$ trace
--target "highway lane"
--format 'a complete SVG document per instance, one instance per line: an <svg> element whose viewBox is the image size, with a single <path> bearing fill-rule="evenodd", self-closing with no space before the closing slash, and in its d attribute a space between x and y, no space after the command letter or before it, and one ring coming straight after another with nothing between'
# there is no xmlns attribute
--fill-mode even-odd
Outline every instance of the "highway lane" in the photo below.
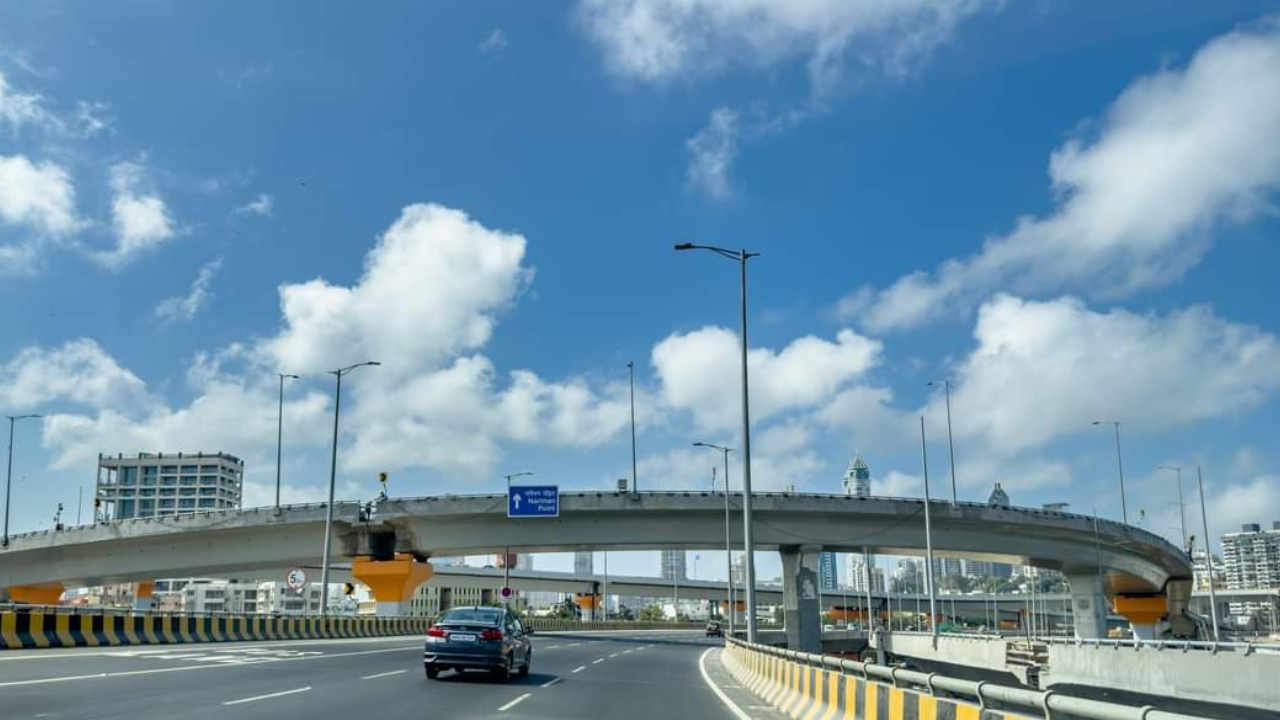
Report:
<svg viewBox="0 0 1280 720"><path fill-rule="evenodd" d="M0 707L5 720L35 718L93 718L210 717L268 718L362 716L372 711L392 717L620 718L705 718L728 720L733 716L705 684L698 671L698 658L711 644L695 634L644 632L632 634L537 635L534 639L534 660L532 676L498 685L481 674L444 674L437 682L424 679L421 664L422 643L419 637L337 641L295 641L36 651L0 654Z"/></svg>

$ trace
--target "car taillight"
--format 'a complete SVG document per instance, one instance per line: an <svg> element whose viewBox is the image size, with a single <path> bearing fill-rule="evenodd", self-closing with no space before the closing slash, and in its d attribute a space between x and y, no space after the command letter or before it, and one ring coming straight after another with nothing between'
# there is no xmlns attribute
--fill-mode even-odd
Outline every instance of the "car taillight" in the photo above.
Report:
<svg viewBox="0 0 1280 720"><path fill-rule="evenodd" d="M438 626L431 626L427 631L427 635L433 637L446 637L446 631L442 628Z"/></svg>
<svg viewBox="0 0 1280 720"><path fill-rule="evenodd" d="M485 641L497 641L502 640L503 636L502 631L494 629L488 629L490 630L485 630L481 633L480 638Z"/></svg>

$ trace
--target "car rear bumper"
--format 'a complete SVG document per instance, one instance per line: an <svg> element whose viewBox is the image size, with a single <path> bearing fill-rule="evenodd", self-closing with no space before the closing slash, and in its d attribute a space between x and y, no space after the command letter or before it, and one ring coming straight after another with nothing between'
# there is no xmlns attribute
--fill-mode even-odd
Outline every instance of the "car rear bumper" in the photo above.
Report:
<svg viewBox="0 0 1280 720"><path fill-rule="evenodd" d="M487 654L473 653L458 653L429 651L424 653L424 665L429 666L455 668L477 668L484 669L505 667L506 658L500 653Z"/></svg>

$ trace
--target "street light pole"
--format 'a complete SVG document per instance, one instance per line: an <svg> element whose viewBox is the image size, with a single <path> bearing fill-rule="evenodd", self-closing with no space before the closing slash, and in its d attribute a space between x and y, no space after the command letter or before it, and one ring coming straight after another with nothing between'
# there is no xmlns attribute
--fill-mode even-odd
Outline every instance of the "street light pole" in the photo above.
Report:
<svg viewBox="0 0 1280 720"><path fill-rule="evenodd" d="M954 507L958 502L956 476L955 471L954 448L952 430L952 426L950 396L950 378L943 381L945 393L949 451L952 495L953 495L952 504ZM928 385L935 386L936 381L929 381Z"/></svg>
<svg viewBox="0 0 1280 720"><path fill-rule="evenodd" d="M926 581L929 593L930 615L930 623L933 645L936 649L938 635L937 622L935 578L933 572L933 566L934 560L932 542L929 486L927 460L927 448L923 415L920 420L925 501L924 505L926 540Z"/></svg>
<svg viewBox="0 0 1280 720"><path fill-rule="evenodd" d="M4 517L3 538L0 546L8 547L9 542L9 521L11 486L13 452L14 440L14 427L16 422L26 419L40 418L42 416L35 414L27 414L15 416L7 416L10 425L9 432L8 459L8 466L6 478L6 487Z"/></svg>
<svg viewBox="0 0 1280 720"><path fill-rule="evenodd" d="M1219 633L1213 560L1212 555L1212 546L1207 523L1207 517L1201 469L1197 464L1197 476L1202 516L1202 522L1205 542L1206 562L1208 570L1211 607L1211 614L1213 625L1214 642L1219 642Z"/></svg>
<svg viewBox="0 0 1280 720"><path fill-rule="evenodd" d="M279 392L277 446L276 481L275 504L275 514L280 515L281 495L281 475L282 453L282 433L283 399L284 382L286 378L299 379L298 375L278 373L279 379Z"/></svg>
<svg viewBox="0 0 1280 720"><path fill-rule="evenodd" d="M1185 505L1183 499L1183 495L1181 481L1181 466L1176 466L1161 465L1156 468L1176 471L1177 480L1178 500L1180 515L1180 523L1182 538L1182 549L1189 552L1187 539L1188 539L1186 526L1185 513Z"/></svg>
<svg viewBox="0 0 1280 720"><path fill-rule="evenodd" d="M363 366L377 366L382 363L375 361L366 361L329 372L336 377L335 404L331 458L331 470L326 511L325 533L323 548L320 608L321 617L327 615L329 573L336 480L336 458L338 450L340 405L342 377Z"/></svg>
<svg viewBox="0 0 1280 720"><path fill-rule="evenodd" d="M1114 431L1120 490L1122 505L1122 517L1124 524L1128 525L1127 516L1127 504L1124 483L1123 467L1119 429L1121 422L1113 420L1108 421L1096 420L1091 423L1095 425L1109 424L1113 425Z"/></svg>
<svg viewBox="0 0 1280 720"><path fill-rule="evenodd" d="M637 481L636 436L635 425L635 407L634 384L634 361L629 361L627 365L629 372L630 396L631 445L632 457L632 493L638 492Z"/></svg>
<svg viewBox="0 0 1280 720"><path fill-rule="evenodd" d="M504 570L503 577L503 588L510 588L510 559L511 555L509 547L506 547L502 559L502 565ZM505 475L509 497L510 495L512 479L525 476L533 476L534 472L525 471L516 473ZM509 607L509 599L504 597L503 600L504 607ZM606 591L607 589L607 576L606 578Z"/></svg>
<svg viewBox="0 0 1280 720"><path fill-rule="evenodd" d="M719 451L723 454L725 499L724 505L725 509L726 566L727 572L726 581L727 587L726 594L728 605L730 638L734 635L736 608L732 575L732 554L730 524L729 491L730 493L729 478L728 453L733 450L727 447L701 442L694 442L694 447L704 447Z"/></svg>
<svg viewBox="0 0 1280 720"><path fill-rule="evenodd" d="M742 435L743 489L744 551L747 639L751 643L757 642L756 592L753 543L750 434L747 307L747 260L760 254L741 249L734 251L716 247L695 245L690 242L674 246L677 251L700 249L709 251L738 262L740 267L740 316Z"/></svg>

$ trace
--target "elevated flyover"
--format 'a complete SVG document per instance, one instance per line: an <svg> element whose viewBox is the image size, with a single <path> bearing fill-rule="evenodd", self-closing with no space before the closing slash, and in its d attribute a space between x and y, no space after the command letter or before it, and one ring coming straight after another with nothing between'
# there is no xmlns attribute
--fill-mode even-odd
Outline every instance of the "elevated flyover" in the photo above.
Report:
<svg viewBox="0 0 1280 720"><path fill-rule="evenodd" d="M562 492L559 518L508 519L505 495L435 496L383 500L369 514L359 502L334 504L333 542L335 562L351 559L355 577L404 573L404 583L385 583L387 596L406 593L429 576L414 567L433 556L511 552L561 552L584 550L720 549L724 543L724 494L706 492ZM202 513L172 518L131 520L15 536L0 554L0 587L19 588L140 581L173 576L215 576L316 564L324 533L326 506L312 505ZM936 501L930 507L935 553L1061 570L1071 582L1077 635L1091 638L1105 633L1106 597L1115 598L1118 612L1135 604L1142 613L1135 622L1153 624L1162 617L1181 618L1190 594L1191 567L1187 555L1159 536L1131 526L1063 512ZM817 643L817 555L821 551L921 554L925 545L922 499L761 493L753 496L756 550L781 552L787 614L815 632L791 639L799 648ZM731 536L741 537L741 513L731 513ZM740 506L741 494L730 495L731 505Z"/></svg>

